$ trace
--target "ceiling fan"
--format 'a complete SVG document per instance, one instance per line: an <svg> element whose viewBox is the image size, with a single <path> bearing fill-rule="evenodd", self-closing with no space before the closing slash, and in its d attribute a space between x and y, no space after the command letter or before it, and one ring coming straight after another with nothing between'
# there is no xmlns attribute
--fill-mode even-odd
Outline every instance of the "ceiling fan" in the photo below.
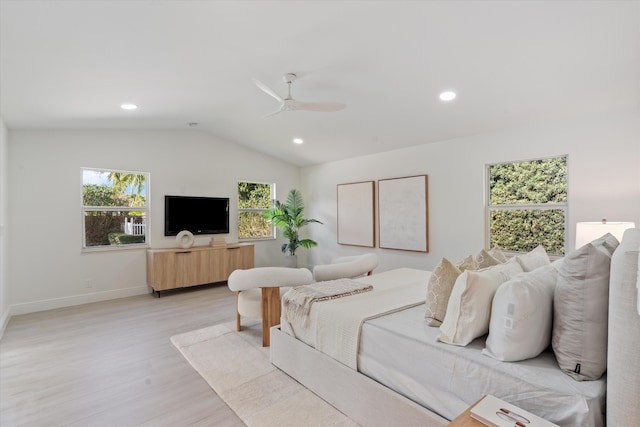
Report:
<svg viewBox="0 0 640 427"><path fill-rule="evenodd" d="M271 113L264 116L264 117L268 117L284 111L297 111L332 112L339 111L345 108L347 104L335 102L303 102L293 99L291 92L291 84L297 79L297 75L293 73L288 73L283 76L283 79L288 86L288 94L284 99L278 95L269 87L255 78L253 80L254 84L263 91L277 100L280 104L279 109Z"/></svg>

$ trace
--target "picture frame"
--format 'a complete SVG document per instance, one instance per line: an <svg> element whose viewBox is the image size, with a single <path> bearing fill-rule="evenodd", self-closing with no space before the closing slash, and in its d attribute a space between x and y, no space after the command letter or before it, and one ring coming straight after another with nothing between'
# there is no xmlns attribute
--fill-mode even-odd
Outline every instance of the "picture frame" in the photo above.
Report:
<svg viewBox="0 0 640 427"><path fill-rule="evenodd" d="M337 240L338 244L368 247L375 247L375 181L363 181L365 182L346 183L337 185Z"/></svg>
<svg viewBox="0 0 640 427"><path fill-rule="evenodd" d="M422 175L411 176L378 180L378 213L379 235L379 248L394 249L428 253L428 175Z"/></svg>

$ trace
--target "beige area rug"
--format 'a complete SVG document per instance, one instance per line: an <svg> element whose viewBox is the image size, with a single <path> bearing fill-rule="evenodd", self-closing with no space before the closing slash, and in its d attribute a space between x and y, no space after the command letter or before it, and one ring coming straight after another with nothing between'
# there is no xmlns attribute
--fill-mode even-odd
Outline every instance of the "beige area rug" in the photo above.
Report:
<svg viewBox="0 0 640 427"><path fill-rule="evenodd" d="M245 328L240 332L235 332L231 324L221 324L170 337L172 342L196 370L247 426L265 427L274 426L357 426L357 424L283 372L269 362L269 348L261 347L261 327L259 323Z"/></svg>

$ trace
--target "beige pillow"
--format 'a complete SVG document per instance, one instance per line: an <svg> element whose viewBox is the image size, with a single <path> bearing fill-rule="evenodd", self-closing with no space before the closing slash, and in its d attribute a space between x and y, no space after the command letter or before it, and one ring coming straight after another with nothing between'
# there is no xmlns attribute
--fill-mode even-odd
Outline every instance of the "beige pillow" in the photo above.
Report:
<svg viewBox="0 0 640 427"><path fill-rule="evenodd" d="M503 252L499 246L496 245L488 251L489 255L490 255L494 258L502 263L507 262L507 259Z"/></svg>
<svg viewBox="0 0 640 427"><path fill-rule="evenodd" d="M543 246L539 245L533 250L525 254L519 255L515 257L525 272L532 271L540 267L550 264L550 260Z"/></svg>
<svg viewBox="0 0 640 427"><path fill-rule="evenodd" d="M475 262L472 255L468 256L454 265L462 272L466 270L475 270Z"/></svg>
<svg viewBox="0 0 640 427"><path fill-rule="evenodd" d="M465 346L476 338L485 334L489 331L489 325L492 301L497 288L512 277L523 271L519 263L514 260L485 269L477 271L468 270L459 275L453 287L448 303L444 320L440 328L441 333L437 339L443 342L456 345Z"/></svg>
<svg viewBox="0 0 640 427"><path fill-rule="evenodd" d="M475 257L475 269L482 269L490 267L496 265L503 263L502 262L490 254L491 253L483 248Z"/></svg>
<svg viewBox="0 0 640 427"><path fill-rule="evenodd" d="M552 346L560 368L571 377L579 381L599 379L606 371L607 361L609 284L611 254L618 245L617 238L608 234L568 254L560 268L554 295L554 315L552 337Z"/></svg>
<svg viewBox="0 0 640 427"><path fill-rule="evenodd" d="M445 316L448 301L454 284L457 277L461 274L461 270L454 265L446 258L442 258L431 274L427 287L425 320L426 318L428 326L440 326Z"/></svg>

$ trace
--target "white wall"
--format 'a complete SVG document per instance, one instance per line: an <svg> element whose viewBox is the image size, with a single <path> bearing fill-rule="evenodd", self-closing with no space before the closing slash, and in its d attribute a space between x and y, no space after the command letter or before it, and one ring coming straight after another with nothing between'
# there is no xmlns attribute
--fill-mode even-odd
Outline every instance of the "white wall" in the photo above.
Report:
<svg viewBox="0 0 640 427"><path fill-rule="evenodd" d="M237 181L244 180L276 183L279 197L298 184L300 171L297 167L196 131L68 131L54 130L40 131L10 130L8 134L9 154L9 212L11 231L8 242L8 260L12 315L147 292L145 249L82 253L81 200L81 167L106 168L150 172L151 232L151 247L175 247L175 237L163 237L164 194L231 197L230 240L236 240ZM255 247L256 265L277 265L283 262L279 248L281 242L257 242ZM211 236L196 237L195 245L207 245ZM92 282L92 288L85 287L88 280Z"/></svg>
<svg viewBox="0 0 640 427"><path fill-rule="evenodd" d="M524 160L568 154L569 210L569 244L573 250L575 223L579 221L597 221L603 218L621 221L633 221L640 226L640 109L630 111L595 115L566 121L506 130L326 164L303 168L301 188L308 206L307 216L324 221L326 225L309 228L310 237L318 241L319 246L309 251L309 264L322 264L337 256L356 254L372 250L378 253L381 262L376 272L400 266L432 269L442 256L457 260L469 254L475 254L485 245L484 222L484 176L485 164L498 162ZM383 249L371 249L337 244L336 227L336 184L415 175L426 173L429 177L429 254Z"/></svg>
<svg viewBox="0 0 640 427"><path fill-rule="evenodd" d="M371 249L336 244L336 184L422 174L429 174L429 254L374 248L381 261L378 271L403 266L430 269L443 256L459 259L484 247L484 167L486 163L519 160L569 154L569 242L574 240L575 222L601 219L633 221L640 225L640 110L603 114L555 123L506 130L300 169L264 155L237 146L196 131L33 131L0 129L0 159L3 163L0 185L0 223L4 225L0 296L0 316L5 316L146 292L145 250L81 253L80 167L89 167L147 171L151 173L151 245L155 247L175 247L175 238L163 237L162 198L166 194L234 196L238 179L277 183L279 199L285 197L290 188L301 188L304 197L307 217L322 220L324 225L310 224L305 233L320 243L318 248L300 251L300 265L325 263L337 256L362 253ZM281 265L280 241L256 242L256 265ZM206 244L209 237L200 237L195 244ZM85 280L93 280L92 289L85 288ZM233 211L231 229L235 227Z"/></svg>
<svg viewBox="0 0 640 427"><path fill-rule="evenodd" d="M8 141L7 130L3 120L0 116L0 336L1 338L10 316L10 306L11 302L7 277L7 235L8 231L7 224L8 195L7 191L8 183Z"/></svg>

